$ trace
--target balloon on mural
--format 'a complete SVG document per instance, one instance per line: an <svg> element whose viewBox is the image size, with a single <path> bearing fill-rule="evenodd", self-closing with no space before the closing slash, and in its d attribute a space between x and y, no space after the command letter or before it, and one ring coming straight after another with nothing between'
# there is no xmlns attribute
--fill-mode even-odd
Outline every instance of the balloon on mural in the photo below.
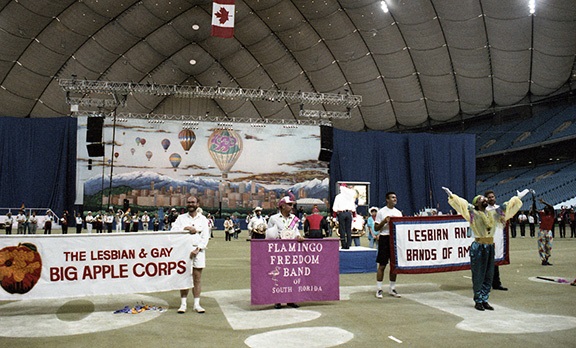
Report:
<svg viewBox="0 0 576 348"><path fill-rule="evenodd" d="M171 164L174 169L175 172L176 170L176 169L179 165L180 164L182 159L180 155L178 153L174 153L170 155L169 160Z"/></svg>
<svg viewBox="0 0 576 348"><path fill-rule="evenodd" d="M210 136L208 140L208 149L211 156L222 173L222 177L226 178L228 173L238 159L242 151L242 140L239 134L233 130L225 129L216 129Z"/></svg>
<svg viewBox="0 0 576 348"><path fill-rule="evenodd" d="M138 147L140 144L141 137L140 139L140 137L136 137L135 140L135 141Z"/></svg>
<svg viewBox="0 0 576 348"><path fill-rule="evenodd" d="M136 150L133 148L131 148L130 151L133 156Z"/></svg>
<svg viewBox="0 0 576 348"><path fill-rule="evenodd" d="M196 140L196 136L194 132L192 130L188 129L184 129L179 132L178 137L182 146L182 147L186 153L187 153L195 142Z"/></svg>
<svg viewBox="0 0 576 348"><path fill-rule="evenodd" d="M146 141L146 139L142 138L140 139L140 143L143 147L145 145Z"/></svg>
<svg viewBox="0 0 576 348"><path fill-rule="evenodd" d="M148 160L149 162L150 160L153 155L154 154L150 151L147 151L146 154L145 154Z"/></svg>
<svg viewBox="0 0 576 348"><path fill-rule="evenodd" d="M119 153L117 152L115 152L114 155L115 158L118 158L119 157Z"/></svg>
<svg viewBox="0 0 576 348"><path fill-rule="evenodd" d="M169 147L170 147L171 143L169 139L163 139L161 142L161 144L165 152L166 152Z"/></svg>

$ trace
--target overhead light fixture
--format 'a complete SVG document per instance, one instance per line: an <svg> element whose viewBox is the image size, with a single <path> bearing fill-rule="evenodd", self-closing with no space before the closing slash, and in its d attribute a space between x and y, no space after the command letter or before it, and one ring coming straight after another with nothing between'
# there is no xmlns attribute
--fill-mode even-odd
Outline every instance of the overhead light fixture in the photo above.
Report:
<svg viewBox="0 0 576 348"><path fill-rule="evenodd" d="M534 14L535 12L535 5L536 1L534 0L529 0L529 10L530 14Z"/></svg>
<svg viewBox="0 0 576 348"><path fill-rule="evenodd" d="M388 13L389 12L388 7L385 1L383 0L382 0L380 6L381 4L381 7L384 13Z"/></svg>

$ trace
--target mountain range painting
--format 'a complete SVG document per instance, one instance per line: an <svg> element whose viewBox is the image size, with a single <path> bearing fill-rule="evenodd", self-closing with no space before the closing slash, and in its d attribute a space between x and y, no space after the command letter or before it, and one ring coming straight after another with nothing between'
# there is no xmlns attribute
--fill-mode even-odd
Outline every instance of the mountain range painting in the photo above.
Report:
<svg viewBox="0 0 576 348"><path fill-rule="evenodd" d="M279 200L290 190L296 197L300 205L310 209L314 204L324 211L328 198L328 163L317 160L320 149L320 131L318 126L290 126L263 124L198 122L194 123L170 120L150 122L142 119L105 119L102 134L104 157L89 157L86 144L87 117L78 117L78 165L77 204L83 204L85 209L99 210L129 205L141 210L155 210L159 208L184 207L187 196L194 195L199 196L203 207L209 211L225 211L245 214L257 206L273 212Z"/></svg>

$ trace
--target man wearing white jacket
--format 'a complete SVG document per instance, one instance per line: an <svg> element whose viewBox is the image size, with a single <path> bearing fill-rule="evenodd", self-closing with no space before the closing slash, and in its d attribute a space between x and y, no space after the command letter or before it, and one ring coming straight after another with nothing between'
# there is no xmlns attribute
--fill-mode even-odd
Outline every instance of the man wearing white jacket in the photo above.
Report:
<svg viewBox="0 0 576 348"><path fill-rule="evenodd" d="M205 313L205 309L200 306L201 282L201 277L202 271L205 267L206 261L205 251L210 237L210 232L207 218L200 212L203 211L199 207L199 198L192 196L187 199L187 207L188 213L179 215L174 223L172 224L171 231L188 231L193 237L192 251L190 256L192 261L192 268L193 286L192 290L194 298L194 305L193 309L198 313ZM187 297L189 289L180 289L181 303L178 313L185 313L187 309Z"/></svg>

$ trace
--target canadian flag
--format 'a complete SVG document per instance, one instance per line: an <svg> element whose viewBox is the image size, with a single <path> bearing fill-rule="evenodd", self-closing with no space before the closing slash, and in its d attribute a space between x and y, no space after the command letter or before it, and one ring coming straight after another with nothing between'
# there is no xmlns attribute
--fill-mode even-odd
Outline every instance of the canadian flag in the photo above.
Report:
<svg viewBox="0 0 576 348"><path fill-rule="evenodd" d="M214 0L213 3L212 19L211 28L211 36L219 37L224 38L232 38L234 34L234 26L235 4L235 0Z"/></svg>

